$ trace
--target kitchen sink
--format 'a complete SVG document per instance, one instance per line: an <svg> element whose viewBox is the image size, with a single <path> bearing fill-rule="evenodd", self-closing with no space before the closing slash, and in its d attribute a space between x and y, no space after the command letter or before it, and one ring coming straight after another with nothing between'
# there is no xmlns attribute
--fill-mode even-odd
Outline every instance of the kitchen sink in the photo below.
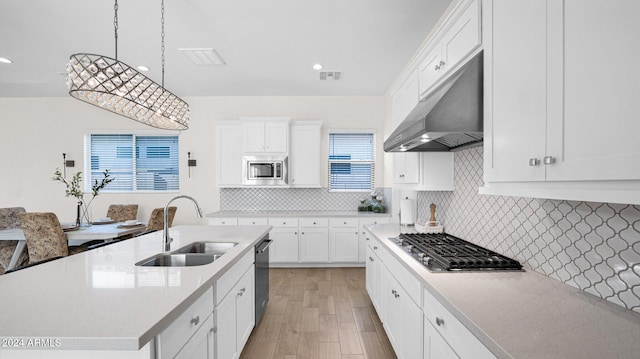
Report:
<svg viewBox="0 0 640 359"><path fill-rule="evenodd" d="M173 253L195 253L214 254L221 255L225 253L234 247L239 243L235 242L216 242L201 241L195 242L180 248L174 251Z"/></svg>
<svg viewBox="0 0 640 359"><path fill-rule="evenodd" d="M179 254L173 253L169 254L165 253L161 253L141 261L135 264L136 266L159 267L184 267L205 265L213 262L219 258L222 254L203 254L191 253Z"/></svg>

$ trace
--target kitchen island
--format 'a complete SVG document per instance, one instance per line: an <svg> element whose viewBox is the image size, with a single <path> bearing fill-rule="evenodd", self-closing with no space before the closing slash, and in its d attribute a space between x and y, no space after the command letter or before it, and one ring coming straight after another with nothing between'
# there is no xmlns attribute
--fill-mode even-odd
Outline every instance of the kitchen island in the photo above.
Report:
<svg viewBox="0 0 640 359"><path fill-rule="evenodd" d="M171 227L172 251L195 241L237 242L238 244L211 264L188 267L137 267L135 263L162 252L162 232L159 231L53 261L28 269L0 276L0 358L148 358L156 358L155 338L199 299L215 289L214 283L246 258L252 259L255 244L269 232L270 226L190 226Z"/></svg>
<svg viewBox="0 0 640 359"><path fill-rule="evenodd" d="M385 297L376 305L376 281L397 281L400 285L384 286L381 295L387 295L386 290L390 287L399 298L408 297L404 293L413 294L414 303L404 307L415 306L423 317L418 319L420 343L411 344L419 347L408 348L409 352L422 352L423 347L427 359L431 348L431 358L441 358L450 356L434 355L433 346L439 342L448 348L452 358L563 358L640 358L640 314L606 301L528 269L524 271L494 272L430 272L390 238L414 231L394 224L366 226L373 236L368 245L368 257L373 263L377 259L389 266L387 276L372 276L370 269L376 267L367 267L367 289L375 288L370 294L388 333L394 317L389 317L389 323L385 323L384 310L394 310L385 305ZM459 338L453 331L458 323L470 333L472 341L477 341L479 346L468 355L471 341L456 342ZM408 285L413 281L420 284L416 290ZM397 353L404 349L393 346ZM395 299L391 296L390 304Z"/></svg>

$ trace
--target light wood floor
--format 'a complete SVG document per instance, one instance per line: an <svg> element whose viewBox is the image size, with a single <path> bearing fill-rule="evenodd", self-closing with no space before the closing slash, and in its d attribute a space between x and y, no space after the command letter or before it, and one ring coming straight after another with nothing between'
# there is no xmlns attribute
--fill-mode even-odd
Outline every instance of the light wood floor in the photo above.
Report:
<svg viewBox="0 0 640 359"><path fill-rule="evenodd" d="M369 358L374 359L396 358L385 332L365 289L365 268L270 268L270 301L261 322L254 330L240 358L245 359L362 359Z"/></svg>

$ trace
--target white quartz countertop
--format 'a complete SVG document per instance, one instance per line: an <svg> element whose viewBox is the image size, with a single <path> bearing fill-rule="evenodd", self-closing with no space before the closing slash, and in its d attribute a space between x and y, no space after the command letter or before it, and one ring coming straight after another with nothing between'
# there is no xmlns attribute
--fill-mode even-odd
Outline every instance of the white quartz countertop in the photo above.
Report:
<svg viewBox="0 0 640 359"><path fill-rule="evenodd" d="M239 242L239 244L211 264L191 267L146 267L134 266L138 262L162 251L162 231L156 232L60 259L24 270L0 276L0 340L43 338L55 339L61 345L55 349L127 350L138 350L171 323L203 293L244 254L252 250L255 244L270 230L271 226L206 226L191 225L171 227L170 234L174 239L171 247L172 251L195 241Z"/></svg>
<svg viewBox="0 0 640 359"><path fill-rule="evenodd" d="M391 217L391 213L377 213L366 211L367 212L355 211L219 211L207 214L206 217L216 218L217 217L361 217L365 218L374 217Z"/></svg>
<svg viewBox="0 0 640 359"><path fill-rule="evenodd" d="M640 314L636 313L530 270L522 272L479 272L431 273L421 264L388 238L397 236L400 232L399 225L367 225L370 231L425 284L425 288L433 295L486 346L499 358L556 358L561 359L584 358L640 358Z"/></svg>

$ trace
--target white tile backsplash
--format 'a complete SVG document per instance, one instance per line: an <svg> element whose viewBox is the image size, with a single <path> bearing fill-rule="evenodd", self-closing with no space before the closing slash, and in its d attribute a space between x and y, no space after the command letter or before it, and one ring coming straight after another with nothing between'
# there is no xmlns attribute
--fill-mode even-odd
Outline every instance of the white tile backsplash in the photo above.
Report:
<svg viewBox="0 0 640 359"><path fill-rule="evenodd" d="M480 195L477 190L483 183L483 150L481 146L455 152L455 192L418 192L418 222L424 222L429 213L429 204L437 204L436 219L443 224L447 232L519 260L529 270L533 270L634 311L640 312L640 206L631 205Z"/></svg>

